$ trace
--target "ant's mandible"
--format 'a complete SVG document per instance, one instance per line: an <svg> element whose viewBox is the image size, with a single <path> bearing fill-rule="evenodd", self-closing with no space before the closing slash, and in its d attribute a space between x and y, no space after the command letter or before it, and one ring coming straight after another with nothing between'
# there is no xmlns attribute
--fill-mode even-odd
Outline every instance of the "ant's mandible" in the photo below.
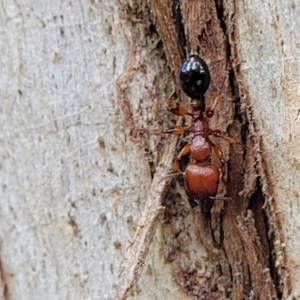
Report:
<svg viewBox="0 0 300 300"><path fill-rule="evenodd" d="M185 108L180 106L172 107L172 99L167 100L167 110L178 116L188 116L192 117L192 125L188 129L178 126L162 130L163 133L174 134L192 133L193 135L191 142L185 145L180 152L177 157L173 168L174 172L183 176L185 189L190 204L192 208L200 205L206 213L210 211L214 200L227 200L232 198L224 197L216 197L218 189L220 174L222 179L226 171L225 164L225 160L221 149L210 140L209 136L221 138L232 144L239 142L232 138L224 135L220 130L213 130L209 128L209 119L214 115L214 111L221 98L221 94L216 97L212 106L205 109L205 101L204 96L210 84L210 72L205 62L198 56L192 55L184 62L180 72L180 81L181 87L184 93L191 98L191 106L192 112L188 112ZM190 153L190 159L184 172L179 169L179 163L183 157ZM212 147L221 163L220 169L211 163Z"/></svg>

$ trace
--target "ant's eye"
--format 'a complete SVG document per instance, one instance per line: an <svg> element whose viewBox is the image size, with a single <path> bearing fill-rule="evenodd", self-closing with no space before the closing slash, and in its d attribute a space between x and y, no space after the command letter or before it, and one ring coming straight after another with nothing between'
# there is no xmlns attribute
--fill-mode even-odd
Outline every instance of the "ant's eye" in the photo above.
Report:
<svg viewBox="0 0 300 300"><path fill-rule="evenodd" d="M180 81L181 87L185 94L191 98L194 99L200 100L205 93L210 83L210 73L206 64L199 56L193 55L188 58L184 63L181 69L180 74Z"/></svg>

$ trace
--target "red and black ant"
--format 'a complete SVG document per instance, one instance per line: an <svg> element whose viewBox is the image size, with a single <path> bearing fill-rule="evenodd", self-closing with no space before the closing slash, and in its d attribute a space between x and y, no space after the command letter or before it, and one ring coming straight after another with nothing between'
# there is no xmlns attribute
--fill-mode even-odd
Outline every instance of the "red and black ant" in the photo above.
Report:
<svg viewBox="0 0 300 300"><path fill-rule="evenodd" d="M222 179L226 171L225 164L225 160L221 149L210 140L209 136L221 138L232 144L237 143L242 144L231 137L226 136L219 130L213 130L209 128L209 119L213 117L215 108L221 99L221 94L216 97L211 107L205 108L205 100L204 96L210 84L210 73L206 64L200 57L193 55L184 62L180 72L180 81L181 87L184 93L191 98L191 103L192 112L188 112L184 107L179 106L172 108L172 99L168 99L167 106L168 111L178 116L183 116L187 115L192 117L192 125L187 130L180 126L162 130L163 133L174 134L192 133L193 135L191 142L185 145L177 156L173 169L175 173L183 176L185 189L190 204L192 208L200 205L206 213L211 210L214 200L227 200L232 198L224 197L216 197L218 189L220 174ZM186 154L190 154L190 159L184 172L180 171L179 163ZM221 163L221 169L211 163L212 147Z"/></svg>

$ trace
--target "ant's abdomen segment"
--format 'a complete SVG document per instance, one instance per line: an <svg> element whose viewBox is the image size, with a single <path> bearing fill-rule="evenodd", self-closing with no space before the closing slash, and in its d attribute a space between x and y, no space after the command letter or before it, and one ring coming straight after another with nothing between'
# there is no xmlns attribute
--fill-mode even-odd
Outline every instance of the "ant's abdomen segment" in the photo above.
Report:
<svg viewBox="0 0 300 300"><path fill-rule="evenodd" d="M213 197L217 194L219 181L219 175L220 175L218 167L209 163L205 165L201 165L198 163L189 163L186 168L183 175L185 183L185 187L188 194L193 195L199 200L204 199L208 197Z"/></svg>

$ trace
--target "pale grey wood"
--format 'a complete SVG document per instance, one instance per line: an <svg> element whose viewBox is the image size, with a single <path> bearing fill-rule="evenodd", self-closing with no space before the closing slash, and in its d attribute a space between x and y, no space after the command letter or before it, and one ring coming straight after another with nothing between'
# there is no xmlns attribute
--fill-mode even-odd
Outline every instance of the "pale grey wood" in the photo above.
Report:
<svg viewBox="0 0 300 300"><path fill-rule="evenodd" d="M129 241L137 225L146 201L151 181L149 165L141 143L130 138L122 121L122 115L115 90L115 82L126 70L131 61L132 49L120 20L121 15L116 1L45 1L40 3L27 1L4 1L0 8L1 31L0 46L0 95L1 99L0 116L0 159L1 163L0 174L1 189L0 228L1 261L0 268L0 298L7 299L110 299L116 290L118 272ZM141 120L135 125L142 127L152 118L152 103L158 93L161 100L165 94L150 89L158 73L167 71L161 61L156 63L146 48L137 61L147 72L137 71L131 91L130 104L133 120ZM154 277L149 287L142 289L140 299L169 298L159 296L162 292L175 287L169 270L160 269L165 284L157 286ZM151 143L153 149L161 137L154 137ZM151 253L157 251L154 243ZM156 258L161 261L162 256Z"/></svg>

